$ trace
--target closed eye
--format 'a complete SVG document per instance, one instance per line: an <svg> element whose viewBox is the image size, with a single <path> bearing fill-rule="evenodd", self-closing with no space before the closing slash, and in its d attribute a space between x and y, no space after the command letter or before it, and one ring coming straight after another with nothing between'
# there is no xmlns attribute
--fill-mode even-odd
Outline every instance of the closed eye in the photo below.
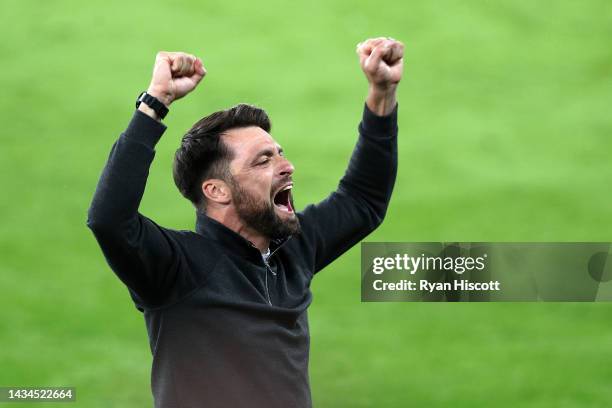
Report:
<svg viewBox="0 0 612 408"><path fill-rule="evenodd" d="M273 157L277 154L282 157L284 154L283 149L277 145L277 149L276 153L274 150L268 148L259 152L255 157L252 163L253 166L259 166L267 164L271 159Z"/></svg>

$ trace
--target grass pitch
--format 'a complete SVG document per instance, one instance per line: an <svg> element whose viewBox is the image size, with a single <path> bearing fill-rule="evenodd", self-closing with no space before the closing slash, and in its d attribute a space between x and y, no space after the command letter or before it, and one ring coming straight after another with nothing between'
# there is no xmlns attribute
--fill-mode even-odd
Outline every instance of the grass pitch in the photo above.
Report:
<svg viewBox="0 0 612 408"><path fill-rule="evenodd" d="M392 36L406 43L405 73L400 89L400 170L387 220L368 240L377 241L611 241L612 62L612 10L606 1L539 3L524 1L425 2L416 5L401 1L225 2L44 2L5 0L0 7L2 112L0 230L0 386L59 385L77 387L77 407L150 406L149 375L151 359L143 320L131 303L126 290L110 271L85 223L87 209L109 149L130 118L136 96L147 86L157 50L184 50L202 57L209 74L195 93L174 104L166 121L169 128L158 146L141 211L165 226L191 229L194 218L190 204L180 197L171 180L171 160L182 133L204 114L244 101L266 107L273 121L273 132L296 167L294 192L298 209L335 189L353 146L367 88L354 52L355 44L370 36ZM315 407L603 407L612 401L610 304L360 304L359 251L355 248L318 275L313 283L314 303L310 310L312 344L310 373Z"/></svg>

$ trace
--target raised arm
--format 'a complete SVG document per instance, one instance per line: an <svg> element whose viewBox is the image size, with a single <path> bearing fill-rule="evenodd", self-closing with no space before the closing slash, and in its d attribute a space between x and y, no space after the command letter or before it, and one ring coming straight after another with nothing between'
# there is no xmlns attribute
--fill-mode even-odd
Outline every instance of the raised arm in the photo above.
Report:
<svg viewBox="0 0 612 408"><path fill-rule="evenodd" d="M155 111L143 101L133 116L127 128L114 144L100 179L89 210L87 224L94 234L111 268L128 287L136 303L142 305L157 305L164 301L170 291L177 287L177 283L188 284L189 277L176 276L182 253L173 236L175 232L159 226L137 211L143 195L150 166L155 154L154 147L166 128ZM161 52L157 54L151 82L147 93L156 98L167 107L193 90L206 73L201 61L192 55L176 52Z"/></svg>
<svg viewBox="0 0 612 408"><path fill-rule="evenodd" d="M361 67L365 74L369 84L369 90L359 131L359 137L346 171L336 191L318 204L308 206L301 214L304 236L313 252L314 271L317 272L373 231L383 220L390 200L397 172L397 110L396 91L402 75L403 67L403 43L387 38L375 38L358 44L357 49Z"/></svg>

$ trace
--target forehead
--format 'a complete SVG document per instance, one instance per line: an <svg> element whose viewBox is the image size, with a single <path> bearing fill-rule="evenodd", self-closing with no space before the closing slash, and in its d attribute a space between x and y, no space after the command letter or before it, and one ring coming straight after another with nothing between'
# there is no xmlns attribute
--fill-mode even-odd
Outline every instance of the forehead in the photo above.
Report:
<svg viewBox="0 0 612 408"><path fill-rule="evenodd" d="M229 130L222 136L225 144L233 151L234 155L233 161L240 164L257 156L263 150L268 149L276 150L281 146L274 140L270 134L259 127L253 126L249 127L237 128Z"/></svg>

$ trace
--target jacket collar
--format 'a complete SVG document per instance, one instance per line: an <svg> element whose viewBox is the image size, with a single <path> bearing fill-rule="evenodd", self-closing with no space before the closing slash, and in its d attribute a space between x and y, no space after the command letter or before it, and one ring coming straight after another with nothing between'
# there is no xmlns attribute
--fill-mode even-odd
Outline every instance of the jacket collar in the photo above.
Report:
<svg viewBox="0 0 612 408"><path fill-rule="evenodd" d="M196 224L195 229L197 233L205 237L221 243L225 247L231 252L239 254L245 257L255 257L261 261L262 259L261 253L257 247L251 242L221 223L209 217L205 214L198 211L196 214ZM271 255L286 242L291 238L289 237L282 239L273 239L270 243L270 251Z"/></svg>

